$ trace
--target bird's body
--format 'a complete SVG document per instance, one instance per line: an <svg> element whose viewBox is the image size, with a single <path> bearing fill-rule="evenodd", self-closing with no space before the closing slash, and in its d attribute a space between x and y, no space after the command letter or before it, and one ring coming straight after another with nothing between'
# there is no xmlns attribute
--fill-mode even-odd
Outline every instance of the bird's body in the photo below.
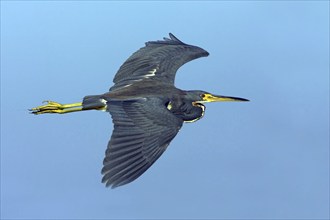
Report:
<svg viewBox="0 0 330 220"><path fill-rule="evenodd" d="M138 97L142 97L144 98L148 97L171 98L171 96L174 96L182 92L181 90L176 88L174 85L166 83L161 82L161 81L149 79L144 79L140 81L135 83L128 86L122 87L115 90L110 91L102 95L105 97L111 99L124 99L122 100L130 99Z"/></svg>
<svg viewBox="0 0 330 220"><path fill-rule="evenodd" d="M86 96L83 101L83 109L87 109L91 108L94 109L98 106L106 110L106 103L110 102L119 101L123 102L126 101L140 101L153 100L157 99L159 102L171 112L181 119L186 122L194 121L200 118L204 112L200 107L192 105L194 100L190 100L188 95L189 91L181 90L170 84L164 83L160 81L146 79L141 81L125 87L112 91L106 93L101 95L90 96ZM198 108L195 110L193 109Z"/></svg>
<svg viewBox="0 0 330 220"><path fill-rule="evenodd" d="M131 182L137 178L144 172L158 159L181 128L184 122L193 122L199 119L204 115L205 109L204 102L221 101L248 101L242 98L223 96L216 96L206 92L196 90L188 91L180 90L174 86L175 75L178 68L187 62L200 57L208 56L208 52L201 48L183 43L170 33L170 38L166 38L162 41L155 41L147 42L145 46L133 54L120 68L114 78L114 84L106 94L85 96L82 102L64 105L50 101L45 105L31 109L33 114L52 113L66 113L91 109L108 111L112 117L114 125L114 129L107 148L102 171L103 177L102 181L108 186L116 187Z"/></svg>

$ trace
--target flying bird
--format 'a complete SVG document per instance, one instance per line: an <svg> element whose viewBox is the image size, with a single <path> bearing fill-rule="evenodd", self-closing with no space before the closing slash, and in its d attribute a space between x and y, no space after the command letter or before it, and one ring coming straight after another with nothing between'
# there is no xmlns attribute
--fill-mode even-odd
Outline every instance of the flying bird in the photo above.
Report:
<svg viewBox="0 0 330 220"><path fill-rule="evenodd" d="M34 114L56 113L61 114L89 110L99 110L111 113L114 126L112 135L106 149L102 172L102 183L113 188L132 182L144 173L163 153L181 128L184 122L193 122L202 118L205 112L204 103L209 102L232 101L250 101L243 98L217 95L198 90L181 90L174 86L176 72L181 66L190 61L201 57L205 57L210 54L202 48L184 43L170 33L168 38L162 40L146 42L144 46L130 56L120 67L113 80L114 85L105 94L85 96L81 102L70 104L61 104L57 102L48 101L43 105L29 110Z"/></svg>

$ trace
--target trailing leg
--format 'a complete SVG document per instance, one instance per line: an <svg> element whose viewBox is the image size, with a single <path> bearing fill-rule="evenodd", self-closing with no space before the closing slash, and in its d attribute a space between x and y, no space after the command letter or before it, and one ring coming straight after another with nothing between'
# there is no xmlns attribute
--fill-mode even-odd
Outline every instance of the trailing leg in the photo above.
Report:
<svg viewBox="0 0 330 220"><path fill-rule="evenodd" d="M68 104L61 104L57 102L51 101L44 101L45 105L43 105L30 109L29 108L30 113L37 115L41 114L50 113L62 114L80 111L91 110L100 110L105 111L106 109L106 101L103 99L98 95L93 95L95 96L88 96L84 97L83 102L80 102Z"/></svg>
<svg viewBox="0 0 330 220"><path fill-rule="evenodd" d="M54 113L61 114L74 112L83 110L82 103L82 102L75 103L69 104L61 104L56 102L50 101L45 101L42 103L46 103L47 104L43 105L30 109L29 108L30 113L38 115L39 114L50 113Z"/></svg>

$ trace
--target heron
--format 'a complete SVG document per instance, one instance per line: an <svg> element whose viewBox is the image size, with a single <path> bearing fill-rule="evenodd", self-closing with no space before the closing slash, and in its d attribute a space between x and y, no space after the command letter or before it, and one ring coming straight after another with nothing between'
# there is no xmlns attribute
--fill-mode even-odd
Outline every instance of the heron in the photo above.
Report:
<svg viewBox="0 0 330 220"><path fill-rule="evenodd" d="M192 60L210 55L207 51L197 46L186 44L169 32L169 37L164 37L163 40L149 41L141 48L131 55L120 67L113 79L114 84L106 93L98 95L90 95L83 97L82 102L67 104L62 104L52 101L46 101L43 105L30 109L30 113L37 115L41 114L52 113L62 114L90 110L97 110L110 112L114 126L111 137L108 143L103 162L102 175L102 181L108 187L113 188L127 184L135 180L151 167L158 158L162 155L181 128L184 122L195 122L203 117L206 109L204 103L211 102L234 101L250 101L243 98L229 96L217 95L208 92L197 90L182 90L174 86L176 72L181 66Z"/></svg>

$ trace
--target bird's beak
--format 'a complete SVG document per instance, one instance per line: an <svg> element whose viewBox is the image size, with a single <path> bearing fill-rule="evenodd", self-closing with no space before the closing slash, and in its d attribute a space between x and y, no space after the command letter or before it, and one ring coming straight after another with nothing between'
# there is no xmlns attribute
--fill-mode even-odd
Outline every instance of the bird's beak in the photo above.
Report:
<svg viewBox="0 0 330 220"><path fill-rule="evenodd" d="M250 100L242 98L236 97L224 96L220 96L207 93L202 97L202 101L205 102L214 102L231 101L248 101Z"/></svg>

